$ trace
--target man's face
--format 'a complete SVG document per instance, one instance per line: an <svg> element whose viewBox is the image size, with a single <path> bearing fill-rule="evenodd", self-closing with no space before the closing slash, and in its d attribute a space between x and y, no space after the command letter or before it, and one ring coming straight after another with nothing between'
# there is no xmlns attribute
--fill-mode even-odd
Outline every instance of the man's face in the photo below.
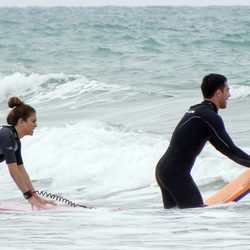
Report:
<svg viewBox="0 0 250 250"><path fill-rule="evenodd" d="M219 104L219 108L224 109L225 109L227 105L227 101L230 96L231 96L229 90L230 89L228 84L229 83L225 82L225 88L224 86L223 91L219 90L220 92Z"/></svg>

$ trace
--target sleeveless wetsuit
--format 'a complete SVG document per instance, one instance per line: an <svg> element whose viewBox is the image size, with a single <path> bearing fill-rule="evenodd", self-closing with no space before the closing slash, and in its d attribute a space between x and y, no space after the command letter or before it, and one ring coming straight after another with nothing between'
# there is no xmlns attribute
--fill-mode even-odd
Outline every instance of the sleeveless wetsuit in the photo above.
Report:
<svg viewBox="0 0 250 250"><path fill-rule="evenodd" d="M23 163L21 153L21 143L18 136L17 132L14 126L1 126L0 129L0 162L4 161L5 159L6 163L6 164L13 163L17 163L17 165L22 165Z"/></svg>
<svg viewBox="0 0 250 250"><path fill-rule="evenodd" d="M237 163L250 168L250 156L236 146L234 144L227 132L226 132L222 118L218 115L218 111L216 105L208 101L202 101L204 102L191 107L190 108L183 117L175 129L171 139L169 147L158 163L156 169L156 179L162 193L163 203L165 208L170 208L176 206L183 208L196 207L203 206L203 200L198 188L192 178L190 173L196 158L199 154L208 140L218 151L219 151Z"/></svg>

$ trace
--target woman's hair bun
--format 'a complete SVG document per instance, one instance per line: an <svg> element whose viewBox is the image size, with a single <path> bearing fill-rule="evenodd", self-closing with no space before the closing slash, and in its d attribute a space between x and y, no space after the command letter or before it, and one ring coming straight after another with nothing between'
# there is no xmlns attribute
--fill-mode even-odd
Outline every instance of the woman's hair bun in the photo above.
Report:
<svg viewBox="0 0 250 250"><path fill-rule="evenodd" d="M23 105L24 103L17 97L11 97L8 102L8 106L11 108L13 108L17 106Z"/></svg>

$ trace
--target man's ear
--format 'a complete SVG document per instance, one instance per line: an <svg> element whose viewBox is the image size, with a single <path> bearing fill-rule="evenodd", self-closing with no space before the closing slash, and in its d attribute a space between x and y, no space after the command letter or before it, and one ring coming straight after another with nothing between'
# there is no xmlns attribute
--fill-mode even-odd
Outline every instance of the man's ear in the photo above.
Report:
<svg viewBox="0 0 250 250"><path fill-rule="evenodd" d="M220 97L222 95L222 91L219 89L217 89L216 92L215 92L217 97Z"/></svg>

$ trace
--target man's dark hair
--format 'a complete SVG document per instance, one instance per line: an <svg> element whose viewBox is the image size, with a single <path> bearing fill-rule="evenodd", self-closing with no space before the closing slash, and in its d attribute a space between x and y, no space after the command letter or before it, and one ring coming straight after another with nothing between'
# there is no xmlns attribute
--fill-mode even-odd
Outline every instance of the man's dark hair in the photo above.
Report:
<svg viewBox="0 0 250 250"><path fill-rule="evenodd" d="M225 76L218 74L211 73L211 74L205 76L202 81L201 87L202 93L204 98L211 98L218 89L220 89L222 92L225 86L225 81L226 83L227 79Z"/></svg>

